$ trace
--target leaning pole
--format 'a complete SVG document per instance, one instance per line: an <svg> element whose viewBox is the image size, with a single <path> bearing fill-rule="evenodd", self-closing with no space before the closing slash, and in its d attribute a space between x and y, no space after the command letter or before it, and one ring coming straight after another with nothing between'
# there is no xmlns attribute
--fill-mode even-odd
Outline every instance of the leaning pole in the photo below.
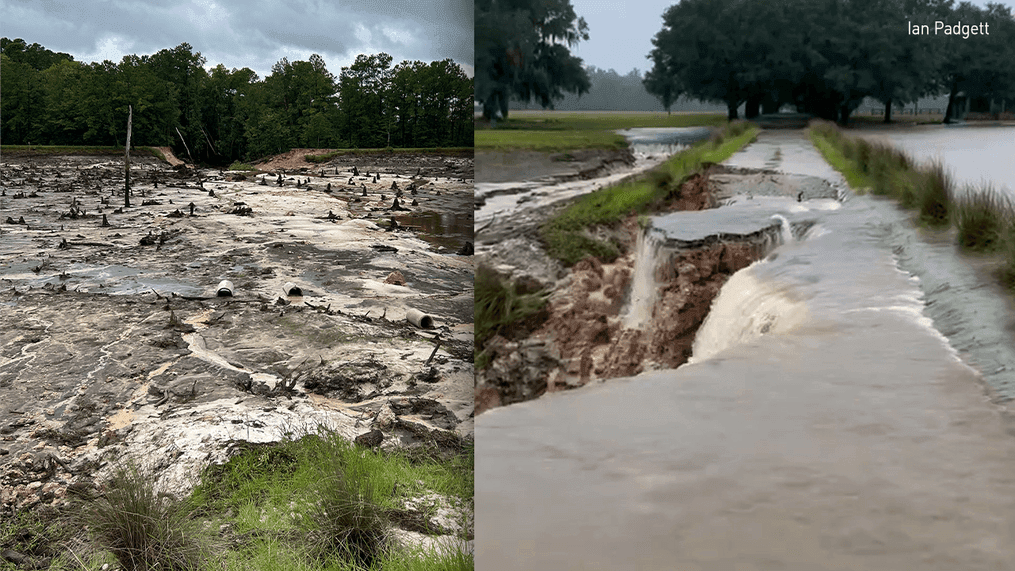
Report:
<svg viewBox="0 0 1015 571"><path fill-rule="evenodd" d="M130 202L129 198L130 194L130 147L132 124L132 106L128 105L129 111L127 129L127 133L125 151L125 188L124 192L125 198L124 207L130 207Z"/></svg>

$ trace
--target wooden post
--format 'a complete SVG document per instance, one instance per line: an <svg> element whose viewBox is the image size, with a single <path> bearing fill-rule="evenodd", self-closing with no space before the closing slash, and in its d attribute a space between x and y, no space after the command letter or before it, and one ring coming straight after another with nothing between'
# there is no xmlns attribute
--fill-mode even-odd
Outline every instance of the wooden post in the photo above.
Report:
<svg viewBox="0 0 1015 571"><path fill-rule="evenodd" d="M130 208L130 154L129 156L132 126L132 106L129 106L129 112L127 130L127 134L125 150L125 199L124 206Z"/></svg>

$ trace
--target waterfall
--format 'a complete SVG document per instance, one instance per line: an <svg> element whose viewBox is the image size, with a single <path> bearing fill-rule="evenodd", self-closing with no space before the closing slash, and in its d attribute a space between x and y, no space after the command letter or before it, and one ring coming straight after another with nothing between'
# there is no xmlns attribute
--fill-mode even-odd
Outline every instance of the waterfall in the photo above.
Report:
<svg viewBox="0 0 1015 571"><path fill-rule="evenodd" d="M655 275L659 248L662 243L659 236L649 227L639 234L637 239L635 264L633 273L630 298L624 318L624 326L629 329L641 329L650 322L657 295L658 285Z"/></svg>
<svg viewBox="0 0 1015 571"><path fill-rule="evenodd" d="M779 221L780 221L782 243L787 244L793 242L794 238L791 225L785 217L779 214L775 214L770 217Z"/></svg>
<svg viewBox="0 0 1015 571"><path fill-rule="evenodd" d="M790 298L784 290L758 279L753 271L755 265L768 262L760 261L732 275L723 286L719 294L713 301L710 311L695 338L689 363L705 360L730 347L750 342L766 334L786 332L804 321L807 311L804 303Z"/></svg>

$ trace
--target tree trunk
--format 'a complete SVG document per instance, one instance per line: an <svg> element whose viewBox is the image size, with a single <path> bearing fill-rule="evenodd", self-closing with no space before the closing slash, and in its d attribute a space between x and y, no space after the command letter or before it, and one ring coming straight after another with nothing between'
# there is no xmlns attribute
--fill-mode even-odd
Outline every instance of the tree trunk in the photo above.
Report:
<svg viewBox="0 0 1015 571"><path fill-rule="evenodd" d="M130 208L130 154L129 154L131 142L132 122L132 106L129 106L129 112L127 128L127 133L125 149L125 188L124 193L125 199L124 206Z"/></svg>
<svg viewBox="0 0 1015 571"><path fill-rule="evenodd" d="M745 119L753 119L759 115L760 102L761 104L760 98L756 97L752 97L747 100L745 107Z"/></svg>
<svg viewBox="0 0 1015 571"><path fill-rule="evenodd" d="M884 118L883 122L887 124L893 122L891 121L892 101L890 100L886 102L885 109Z"/></svg>
<svg viewBox="0 0 1015 571"><path fill-rule="evenodd" d="M948 124L952 123L955 109L955 100L957 96L957 82L953 81L950 92L947 106L943 123Z"/></svg>
<svg viewBox="0 0 1015 571"><path fill-rule="evenodd" d="M842 104L840 107L840 125L844 126L848 126L849 120L850 110L848 104Z"/></svg>
<svg viewBox="0 0 1015 571"><path fill-rule="evenodd" d="M728 120L731 121L738 119L738 102L731 102L727 101L728 115Z"/></svg>

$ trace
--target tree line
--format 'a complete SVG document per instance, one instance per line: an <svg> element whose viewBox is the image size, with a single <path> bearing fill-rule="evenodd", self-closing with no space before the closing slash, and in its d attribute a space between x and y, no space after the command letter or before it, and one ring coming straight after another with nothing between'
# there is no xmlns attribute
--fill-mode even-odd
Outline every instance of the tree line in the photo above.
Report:
<svg viewBox="0 0 1015 571"><path fill-rule="evenodd" d="M315 54L306 61L279 60L264 80L248 68L229 70L222 63L207 71L205 58L186 43L148 55L127 55L120 61L85 64L64 53L55 53L37 44L4 38L0 40L0 82L4 91L0 106L0 125L4 144L125 145L128 104L133 106L132 145L170 146L184 157L188 151L194 160L215 164L254 159L300 147L331 148L438 147L473 146L473 81L450 59L427 63L407 60L393 66L390 54L360 55L336 77L326 67L322 57Z"/></svg>
<svg viewBox="0 0 1015 571"><path fill-rule="evenodd" d="M726 103L730 119L737 118L737 108L743 103L748 119L762 112L776 112L784 103L826 119L846 123L866 96L885 104L885 121L890 121L892 103L910 103L925 95L949 94L946 121L954 117L960 93L973 100L1010 100L1015 98L1015 21L1011 9L1000 4L989 4L984 8L965 2L956 4L950 0L684 0L665 10L663 27L653 39L652 68L646 75L644 86L668 108L680 95ZM933 34L937 20L949 24L986 24L990 35ZM912 34L910 26L926 24L931 34Z"/></svg>
<svg viewBox="0 0 1015 571"><path fill-rule="evenodd" d="M660 101L646 90L643 82L644 78L642 72L636 68L623 75L612 69L607 70L588 65L585 70L589 80L589 91L581 95L574 93L565 93L552 104L555 109L572 111L595 110L660 111L664 109ZM513 101L511 108L527 108L528 104Z"/></svg>

